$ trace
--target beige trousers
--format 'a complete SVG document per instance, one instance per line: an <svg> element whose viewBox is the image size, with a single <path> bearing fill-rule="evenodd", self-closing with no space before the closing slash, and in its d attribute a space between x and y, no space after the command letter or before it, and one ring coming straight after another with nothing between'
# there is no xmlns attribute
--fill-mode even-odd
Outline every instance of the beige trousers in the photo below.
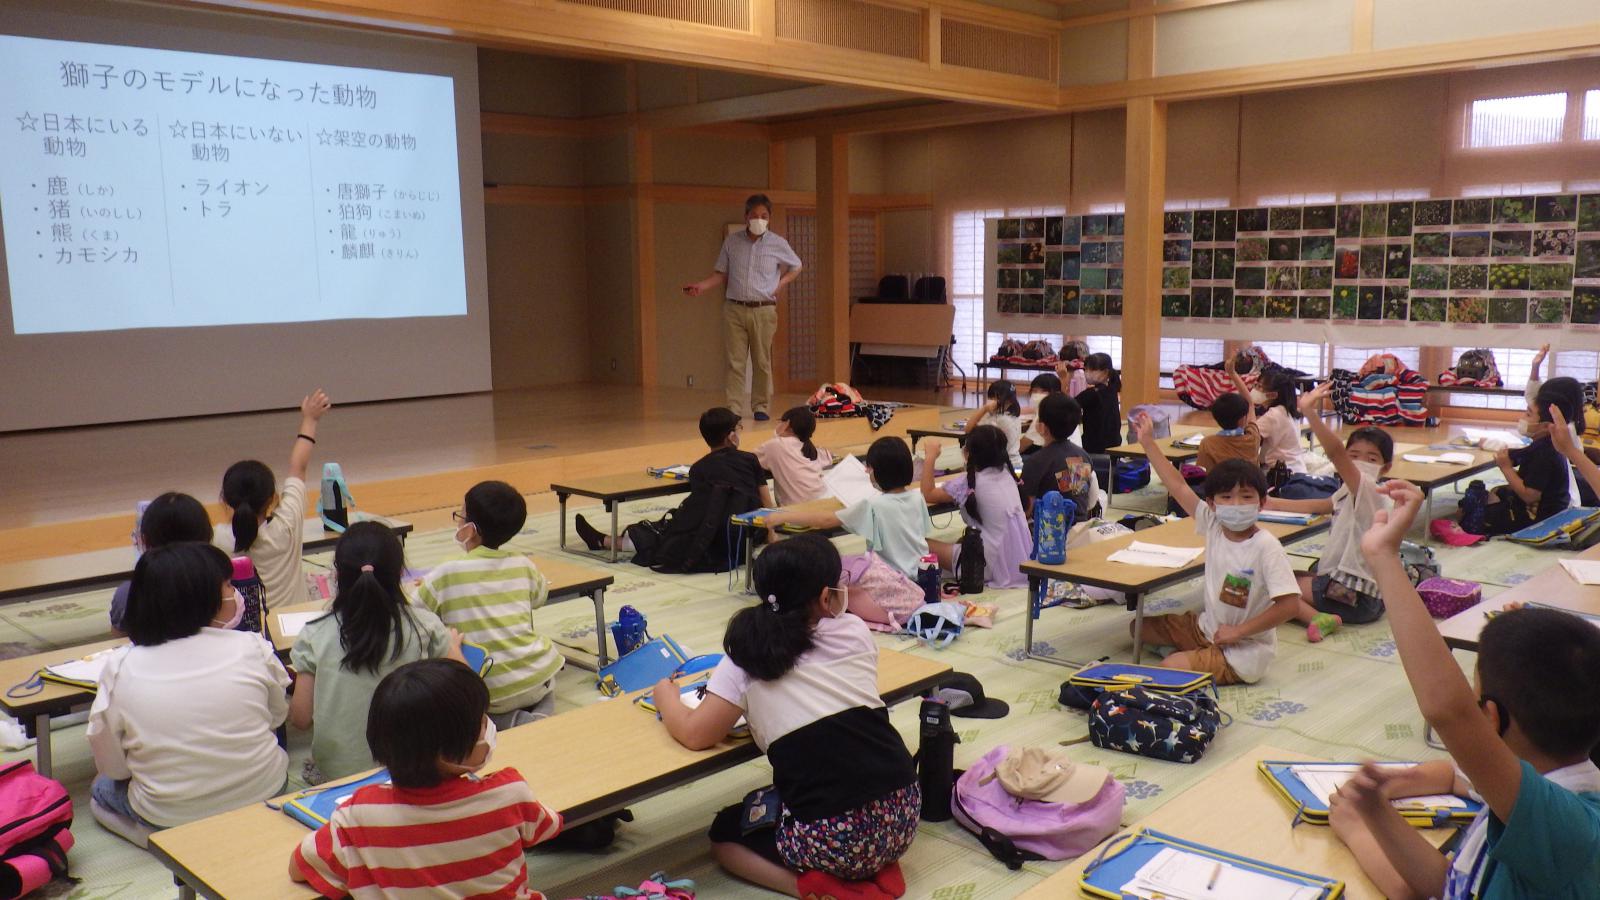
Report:
<svg viewBox="0 0 1600 900"><path fill-rule="evenodd" d="M768 412L772 391L772 371L771 348L777 325L777 306L748 307L738 303L724 301L724 331L727 360L726 400L728 408L742 416L755 412ZM749 409L745 403L744 390L747 374L747 363L753 364Z"/></svg>

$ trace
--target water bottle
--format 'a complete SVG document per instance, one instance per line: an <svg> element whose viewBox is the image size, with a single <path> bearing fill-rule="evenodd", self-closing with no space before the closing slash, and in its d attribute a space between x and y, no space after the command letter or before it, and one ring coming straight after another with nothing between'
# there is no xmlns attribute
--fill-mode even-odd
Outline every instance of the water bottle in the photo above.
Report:
<svg viewBox="0 0 1600 900"><path fill-rule="evenodd" d="M922 797L922 819L931 822L943 822L951 819L951 799L954 786L954 768L953 757L954 745L960 741L951 724L948 705L942 700L924 698L920 710L920 744L917 756L919 781Z"/></svg>
<svg viewBox="0 0 1600 900"><path fill-rule="evenodd" d="M926 603L934 603L940 601L940 569L937 556L930 553L922 557L919 563L916 581L923 590Z"/></svg>
<svg viewBox="0 0 1600 900"><path fill-rule="evenodd" d="M1059 491L1052 490L1047 492L1036 501L1034 508L1034 538L1033 559L1044 565L1059 565L1066 561L1068 536L1076 511L1075 503L1062 496Z"/></svg>
<svg viewBox="0 0 1600 900"><path fill-rule="evenodd" d="M618 619L609 625L619 658L631 652L648 641L647 621L645 616L631 605L624 605L618 612Z"/></svg>

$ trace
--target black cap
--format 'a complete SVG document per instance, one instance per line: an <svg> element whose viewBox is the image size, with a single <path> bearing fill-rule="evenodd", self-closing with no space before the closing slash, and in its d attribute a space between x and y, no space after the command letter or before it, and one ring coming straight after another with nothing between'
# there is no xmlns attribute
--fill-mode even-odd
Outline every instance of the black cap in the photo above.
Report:
<svg viewBox="0 0 1600 900"><path fill-rule="evenodd" d="M942 683L932 696L947 702L951 715L958 717L995 719L1005 717L1009 712L1009 705L1003 701L987 697L981 684L972 674L955 672Z"/></svg>

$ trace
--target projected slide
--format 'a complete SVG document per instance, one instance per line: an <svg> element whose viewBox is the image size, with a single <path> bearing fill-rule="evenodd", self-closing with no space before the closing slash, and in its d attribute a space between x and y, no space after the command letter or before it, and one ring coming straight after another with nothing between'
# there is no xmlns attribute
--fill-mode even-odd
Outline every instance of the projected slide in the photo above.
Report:
<svg viewBox="0 0 1600 900"><path fill-rule="evenodd" d="M14 332L19 334L467 314L452 78L438 76L0 35L0 201Z"/></svg>

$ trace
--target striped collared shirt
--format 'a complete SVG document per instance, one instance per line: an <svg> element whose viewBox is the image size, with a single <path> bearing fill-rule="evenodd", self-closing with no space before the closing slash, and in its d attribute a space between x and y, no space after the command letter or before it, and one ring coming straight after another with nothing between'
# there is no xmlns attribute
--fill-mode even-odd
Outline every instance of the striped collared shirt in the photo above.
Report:
<svg viewBox="0 0 1600 900"><path fill-rule="evenodd" d="M727 279L725 294L727 299L752 303L775 302L775 293L785 269L799 269L802 263L787 241L781 236L770 231L752 242L747 230L741 230L725 238L715 266L715 271L725 274Z"/></svg>
<svg viewBox="0 0 1600 900"><path fill-rule="evenodd" d="M508 767L483 778L455 777L429 788L402 788L389 784L363 787L334 812L329 822L303 839L293 855L293 862L310 886L329 899L349 896L357 900L407 900L411 898L482 898L486 900L544 900L544 895L529 887L524 850L555 836L562 827L562 817L536 801L529 786L517 770Z"/></svg>

